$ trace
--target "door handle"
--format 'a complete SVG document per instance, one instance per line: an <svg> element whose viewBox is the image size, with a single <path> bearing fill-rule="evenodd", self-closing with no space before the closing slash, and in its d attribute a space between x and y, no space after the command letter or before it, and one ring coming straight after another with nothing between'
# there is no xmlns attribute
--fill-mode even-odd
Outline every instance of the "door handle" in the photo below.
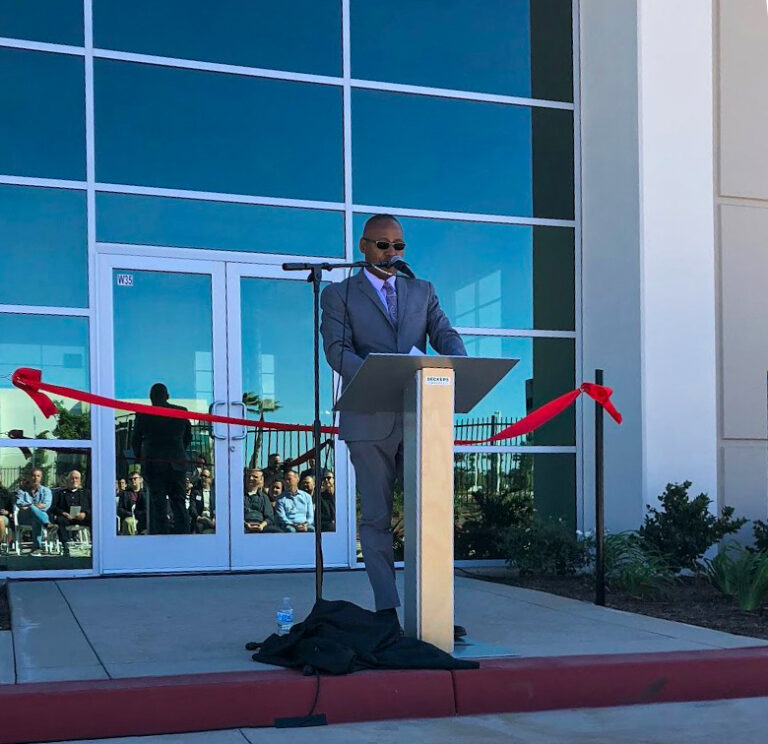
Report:
<svg viewBox="0 0 768 744"><path fill-rule="evenodd" d="M213 439L220 440L225 440L228 438L224 435L216 434L216 423L212 422L211 426L211 430L210 434ZM208 413L214 415L217 407L219 406L226 405L226 401L215 401L209 406Z"/></svg>
<svg viewBox="0 0 768 744"><path fill-rule="evenodd" d="M241 418L246 419L247 410L246 405L241 401L233 401L229 404L232 406L242 406L242 414ZM241 440L245 439L247 435L248 429L245 425L242 425L242 433L231 437L232 440Z"/></svg>

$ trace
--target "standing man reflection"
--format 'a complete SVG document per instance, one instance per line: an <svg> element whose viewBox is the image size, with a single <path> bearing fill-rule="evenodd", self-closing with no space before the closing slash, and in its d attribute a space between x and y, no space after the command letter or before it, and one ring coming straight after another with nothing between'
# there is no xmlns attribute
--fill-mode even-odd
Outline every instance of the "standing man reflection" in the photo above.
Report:
<svg viewBox="0 0 768 744"><path fill-rule="evenodd" d="M137 413L132 440L134 456L142 462L142 471L149 494L149 534L167 534L169 530L167 507L169 501L173 520L173 532L177 534L189 534L189 516L184 502L187 450L192 438L190 420ZM169 403L169 394L165 384L157 382L151 387L149 396L153 406L182 410L187 408Z"/></svg>
<svg viewBox="0 0 768 744"><path fill-rule="evenodd" d="M425 352L427 339L438 354L466 356L466 351L461 338L442 310L433 285L428 281L397 277L395 268L369 266L342 282L328 284L321 297L323 311L321 329L326 357L330 366L342 376L344 385L348 384L369 353L409 353L413 346ZM403 414L383 413L366 414L347 412L340 415L339 437L347 443L361 497L360 538L367 572L373 590L377 612L395 615L400 602L396 587L391 526L395 480L403 483ZM359 247L369 264L380 264L404 253L406 247L400 222L393 215L379 214L370 218L365 224Z"/></svg>

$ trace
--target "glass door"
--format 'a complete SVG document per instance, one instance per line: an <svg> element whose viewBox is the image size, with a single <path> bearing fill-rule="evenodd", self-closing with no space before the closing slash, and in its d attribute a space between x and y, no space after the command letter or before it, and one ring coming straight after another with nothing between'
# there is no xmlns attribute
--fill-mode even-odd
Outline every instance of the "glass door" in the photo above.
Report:
<svg viewBox="0 0 768 744"><path fill-rule="evenodd" d="M354 548L348 532L348 517L346 451L333 435L323 435L320 461L322 472L321 483L314 483L313 441L311 432L296 429L279 430L233 428L230 441L231 525L231 559L233 568L270 568L311 567L314 563L314 541L308 504L316 490L320 495L325 566L349 565L350 550ZM313 376L313 312L312 291L302 274L287 274L277 266L227 264L229 408L238 408L250 419L301 426L311 425L314 417ZM321 417L323 425L333 424L332 401L334 378L321 353ZM234 484L243 484L237 492Z"/></svg>
<svg viewBox="0 0 768 744"><path fill-rule="evenodd" d="M102 408L98 409L103 462L102 494L113 494L104 500L102 563L104 572L212 570L229 568L229 427ZM105 395L127 401L184 408L192 411L226 413L226 308L223 264L213 262L114 256L100 256L101 315L98 328L102 347L100 389Z"/></svg>
<svg viewBox="0 0 768 744"><path fill-rule="evenodd" d="M348 529L346 450L333 436L323 436L320 484L313 482L312 433L301 428L313 422L312 293L303 276L287 275L278 267L202 261L104 255L100 256L100 314L97 331L101 339L99 392L116 399L291 425L279 430L204 423L98 408L101 473L100 492L107 494L101 508L102 568L105 573L245 569L311 568L314 564L313 497L320 494L325 565L346 567L354 553L354 537ZM322 424L332 424L333 374L322 359Z"/></svg>

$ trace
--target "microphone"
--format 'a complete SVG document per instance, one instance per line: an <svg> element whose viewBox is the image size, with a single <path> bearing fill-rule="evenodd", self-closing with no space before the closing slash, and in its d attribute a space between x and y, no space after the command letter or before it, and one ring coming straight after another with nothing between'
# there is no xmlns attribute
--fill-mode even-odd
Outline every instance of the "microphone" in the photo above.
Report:
<svg viewBox="0 0 768 744"><path fill-rule="evenodd" d="M404 275L409 278L415 278L415 274L407 263L399 256L394 256L385 262L374 265L381 268L395 268Z"/></svg>

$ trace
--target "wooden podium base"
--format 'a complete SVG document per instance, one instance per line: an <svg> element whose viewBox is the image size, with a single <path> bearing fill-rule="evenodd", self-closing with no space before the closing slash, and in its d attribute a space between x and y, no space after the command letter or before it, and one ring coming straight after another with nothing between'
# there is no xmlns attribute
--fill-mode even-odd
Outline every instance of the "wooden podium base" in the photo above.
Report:
<svg viewBox="0 0 768 744"><path fill-rule="evenodd" d="M415 372L413 381L404 391L404 469L405 563L404 629L406 635L422 639L450 653L454 648L454 547L453 543L454 521L453 423L454 407L454 370L444 368L423 368Z"/></svg>
<svg viewBox="0 0 768 744"><path fill-rule="evenodd" d="M402 354L369 354L336 403L336 410L363 413L391 412L403 414L404 436L405 585L404 600L404 628L407 635L427 641L449 653L454 650L454 545L454 458L453 425L454 408L459 413L469 412L519 360Z"/></svg>

